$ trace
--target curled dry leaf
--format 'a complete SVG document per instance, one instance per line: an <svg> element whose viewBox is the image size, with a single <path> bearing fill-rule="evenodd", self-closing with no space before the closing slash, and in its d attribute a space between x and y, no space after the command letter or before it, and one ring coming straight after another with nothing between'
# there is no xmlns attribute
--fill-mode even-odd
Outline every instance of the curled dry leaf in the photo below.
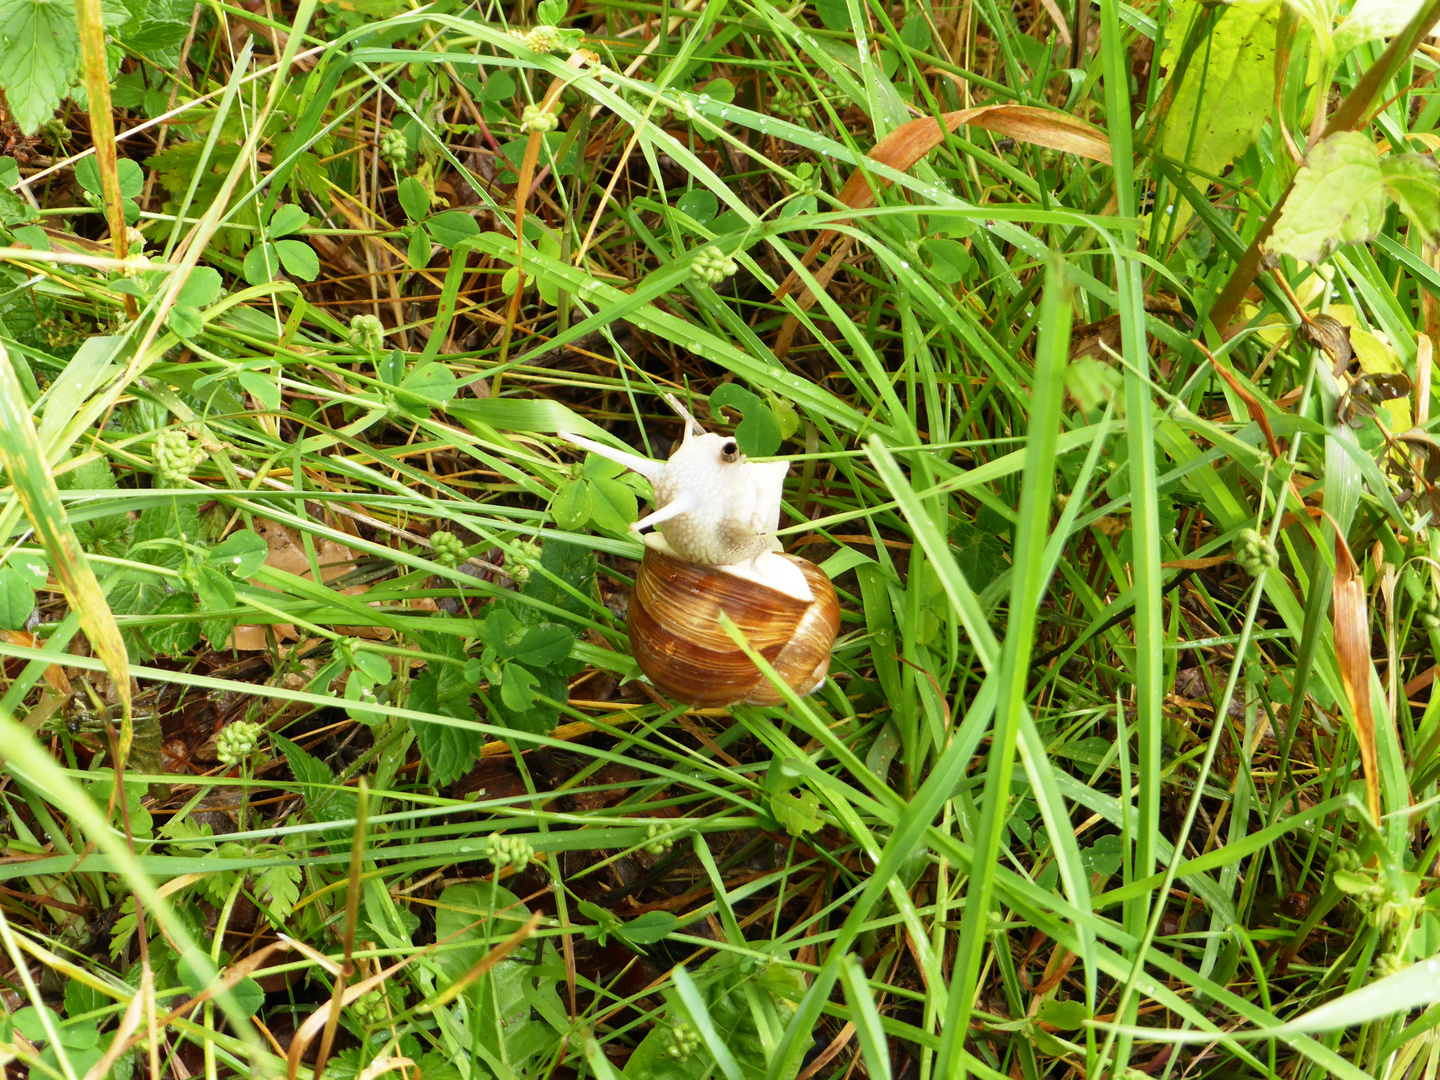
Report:
<svg viewBox="0 0 1440 1080"><path fill-rule="evenodd" d="M1350 328L1329 314L1321 314L1310 320L1302 322L1299 329L1300 337L1307 343L1324 351L1331 361L1333 373L1337 379L1347 370L1354 356L1350 334Z"/></svg>

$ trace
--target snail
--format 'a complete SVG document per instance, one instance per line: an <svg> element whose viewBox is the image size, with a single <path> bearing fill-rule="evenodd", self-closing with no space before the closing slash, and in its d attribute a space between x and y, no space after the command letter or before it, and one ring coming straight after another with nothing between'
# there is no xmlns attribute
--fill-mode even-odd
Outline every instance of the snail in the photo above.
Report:
<svg viewBox="0 0 1440 1080"><path fill-rule="evenodd" d="M747 462L735 439L706 431L671 394L665 399L685 421L685 436L668 461L660 462L561 431L562 439L617 463L651 480L655 509L630 527L637 532L653 526L655 531L642 534L646 547L630 605L627 631L634 657L656 688L677 701L695 707L779 703L782 696L721 627L719 616L723 611L791 689L803 696L817 690L827 676L831 649L839 628L839 604L833 585L823 571L810 561L783 553L777 537L782 489L788 462Z"/></svg>

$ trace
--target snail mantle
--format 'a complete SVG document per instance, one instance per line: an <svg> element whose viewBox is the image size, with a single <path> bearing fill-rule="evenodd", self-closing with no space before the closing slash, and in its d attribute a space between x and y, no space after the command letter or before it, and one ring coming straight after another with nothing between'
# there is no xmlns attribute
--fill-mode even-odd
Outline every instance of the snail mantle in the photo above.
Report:
<svg viewBox="0 0 1440 1080"><path fill-rule="evenodd" d="M624 466L650 480L654 493L654 511L630 527L637 532L653 525L656 531L643 535L646 549L630 606L628 635L637 664L659 690L683 704L699 707L778 703L782 696L723 630L719 617L723 611L796 694L810 694L824 682L839 624L838 598L828 577L812 562L783 553L776 537L786 462L758 463L747 461L733 438L706 432L671 394L665 399L686 422L684 439L667 462L659 462L562 431L566 441Z"/></svg>

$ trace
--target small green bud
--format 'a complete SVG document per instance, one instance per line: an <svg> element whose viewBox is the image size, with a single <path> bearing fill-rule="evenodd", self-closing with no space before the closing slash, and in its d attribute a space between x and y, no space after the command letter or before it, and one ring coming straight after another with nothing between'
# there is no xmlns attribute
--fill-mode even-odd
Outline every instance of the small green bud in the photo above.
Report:
<svg viewBox="0 0 1440 1080"><path fill-rule="evenodd" d="M702 1043L698 1032L685 1021L681 1020L676 1022L670 1030L666 1053L676 1061L681 1062L687 1061Z"/></svg>
<svg viewBox="0 0 1440 1080"><path fill-rule="evenodd" d="M362 314L352 318L346 341L354 348L370 353L377 353L384 347L385 329L380 319L371 314Z"/></svg>
<svg viewBox="0 0 1440 1080"><path fill-rule="evenodd" d="M559 118L549 109L542 105L536 104L524 106L520 127L521 132L527 134L533 132L547 133L559 127Z"/></svg>
<svg viewBox="0 0 1440 1080"><path fill-rule="evenodd" d="M446 567L454 567L460 564L465 559L465 546L457 537L446 531L432 533L430 538L435 560Z"/></svg>
<svg viewBox="0 0 1440 1080"><path fill-rule="evenodd" d="M379 155L382 161L394 172L400 171L404 166L408 158L408 146L406 138L402 131L391 128L387 130L381 138L379 149Z"/></svg>
<svg viewBox="0 0 1440 1080"><path fill-rule="evenodd" d="M202 447L192 444L188 433L178 428L168 428L156 434L154 451L156 465L161 477L174 483L183 483L206 457L206 452Z"/></svg>
<svg viewBox="0 0 1440 1080"><path fill-rule="evenodd" d="M701 249L696 255L690 267L691 276L699 282L713 287L736 273L739 268L734 260L714 247L707 247Z"/></svg>
<svg viewBox="0 0 1440 1080"><path fill-rule="evenodd" d="M498 869L509 865L518 872L524 869L535 855L533 847L524 837L504 835L496 832L488 838L489 851L488 860Z"/></svg>
<svg viewBox="0 0 1440 1080"><path fill-rule="evenodd" d="M236 721L223 729L217 738L216 748L218 760L223 764L229 766L237 765L248 758L258 745L263 728L260 724L249 721Z"/></svg>
<svg viewBox="0 0 1440 1080"><path fill-rule="evenodd" d="M653 823L647 827L646 836L647 840L643 849L650 854L658 857L663 855L674 847L674 837L662 835L670 831L667 827L657 823Z"/></svg>

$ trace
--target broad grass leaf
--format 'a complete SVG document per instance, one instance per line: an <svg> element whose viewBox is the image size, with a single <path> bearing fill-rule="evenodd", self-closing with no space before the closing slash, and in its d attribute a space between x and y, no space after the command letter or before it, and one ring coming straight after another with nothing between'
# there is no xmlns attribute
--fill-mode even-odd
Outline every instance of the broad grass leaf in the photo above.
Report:
<svg viewBox="0 0 1440 1080"><path fill-rule="evenodd" d="M20 503L46 553L67 600L94 650L104 663L129 718L131 685L129 661L124 640L105 596L71 526L66 521L65 510L32 419L28 402L5 348L0 343L0 459Z"/></svg>
<svg viewBox="0 0 1440 1080"><path fill-rule="evenodd" d="M1376 236L1383 224L1387 205L1385 179L1375 147L1367 136L1358 132L1338 132L1314 146L1296 177L1291 194L1273 231L1269 251L1313 263L1322 261L1342 244L1366 242Z"/></svg>
<svg viewBox="0 0 1440 1080"><path fill-rule="evenodd" d="M1108 136L1100 129L1062 111L1002 103L954 111L939 117L922 117L900 125L880 140L868 155L873 160L904 173L942 142L947 133L968 124L1021 140L1108 164L1111 160ZM879 190L890 185L887 179L856 168L842 188L838 200L855 210L874 206ZM824 289L844 264L854 240L846 236L814 278ZM787 356L800 320L793 314L788 314L777 337L774 352L778 359ZM829 229L821 231L801 260L807 267L837 234ZM799 272L792 271L775 291L776 299L788 295L800 281ZM807 287L795 299L803 312L815 304L815 298Z"/></svg>

